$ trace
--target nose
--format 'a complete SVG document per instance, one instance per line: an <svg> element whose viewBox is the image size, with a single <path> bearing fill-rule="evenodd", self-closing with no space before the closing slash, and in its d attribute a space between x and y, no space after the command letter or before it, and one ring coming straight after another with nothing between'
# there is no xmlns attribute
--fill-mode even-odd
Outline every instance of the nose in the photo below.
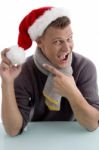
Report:
<svg viewBox="0 0 99 150"><path fill-rule="evenodd" d="M70 45L67 41L65 42L64 42L62 46L62 50L67 51L71 50L70 49Z"/></svg>

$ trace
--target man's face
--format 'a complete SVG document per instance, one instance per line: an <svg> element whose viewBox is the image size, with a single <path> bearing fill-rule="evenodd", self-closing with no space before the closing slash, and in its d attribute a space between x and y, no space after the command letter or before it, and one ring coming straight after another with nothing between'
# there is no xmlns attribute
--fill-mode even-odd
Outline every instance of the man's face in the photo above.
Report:
<svg viewBox="0 0 99 150"><path fill-rule="evenodd" d="M38 47L40 47L43 53L47 58L55 67L62 68L66 67L68 65L68 61L70 56L71 51L72 53L73 45L72 33L71 26L69 25L63 29L59 29L54 27L49 27L44 34L44 35L37 40Z"/></svg>

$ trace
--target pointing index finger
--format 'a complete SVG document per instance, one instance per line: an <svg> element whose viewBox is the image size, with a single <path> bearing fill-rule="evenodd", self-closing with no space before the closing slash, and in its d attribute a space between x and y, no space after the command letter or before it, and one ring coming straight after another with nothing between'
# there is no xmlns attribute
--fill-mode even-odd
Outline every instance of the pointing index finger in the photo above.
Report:
<svg viewBox="0 0 99 150"><path fill-rule="evenodd" d="M48 71L57 76L60 76L61 74L61 72L59 71L54 67L48 64L43 64L43 67Z"/></svg>

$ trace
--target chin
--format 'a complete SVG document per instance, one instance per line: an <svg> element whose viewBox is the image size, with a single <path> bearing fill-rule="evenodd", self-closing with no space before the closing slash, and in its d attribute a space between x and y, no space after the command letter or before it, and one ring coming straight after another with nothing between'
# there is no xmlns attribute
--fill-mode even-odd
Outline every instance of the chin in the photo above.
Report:
<svg viewBox="0 0 99 150"><path fill-rule="evenodd" d="M65 64L61 64L56 66L58 67L56 68L62 69L66 68L67 65Z"/></svg>
<svg viewBox="0 0 99 150"><path fill-rule="evenodd" d="M63 69L67 67L68 65L67 61L66 63L60 63L62 64L56 63L52 64L55 65L53 66L59 69Z"/></svg>

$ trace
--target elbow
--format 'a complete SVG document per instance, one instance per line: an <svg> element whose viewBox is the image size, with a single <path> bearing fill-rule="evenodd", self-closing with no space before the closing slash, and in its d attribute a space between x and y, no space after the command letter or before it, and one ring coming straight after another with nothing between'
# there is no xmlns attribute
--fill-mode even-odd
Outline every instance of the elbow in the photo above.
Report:
<svg viewBox="0 0 99 150"><path fill-rule="evenodd" d="M5 131L9 136L13 137L19 135L22 128L22 126L17 126L15 127L11 126L13 127L9 126L11 127L6 126L3 124Z"/></svg>
<svg viewBox="0 0 99 150"><path fill-rule="evenodd" d="M98 127L94 128L87 128L88 131L91 132L95 131Z"/></svg>
<svg viewBox="0 0 99 150"><path fill-rule="evenodd" d="M95 131L99 126L98 124L99 123L95 124L89 127L87 127L87 130L91 132Z"/></svg>
<svg viewBox="0 0 99 150"><path fill-rule="evenodd" d="M20 131L20 129L16 129L8 130L5 129L6 132L9 136L14 137L18 135L19 135Z"/></svg>
<svg viewBox="0 0 99 150"><path fill-rule="evenodd" d="M89 121L83 122L79 122L85 129L91 132L95 131L99 126L98 121L94 120L96 121Z"/></svg>
<svg viewBox="0 0 99 150"><path fill-rule="evenodd" d="M20 122L17 121L16 125L15 123L13 124L9 123L11 124L3 122L3 124L5 131L9 136L13 137L19 135L21 133L22 125L23 125L21 120Z"/></svg>

